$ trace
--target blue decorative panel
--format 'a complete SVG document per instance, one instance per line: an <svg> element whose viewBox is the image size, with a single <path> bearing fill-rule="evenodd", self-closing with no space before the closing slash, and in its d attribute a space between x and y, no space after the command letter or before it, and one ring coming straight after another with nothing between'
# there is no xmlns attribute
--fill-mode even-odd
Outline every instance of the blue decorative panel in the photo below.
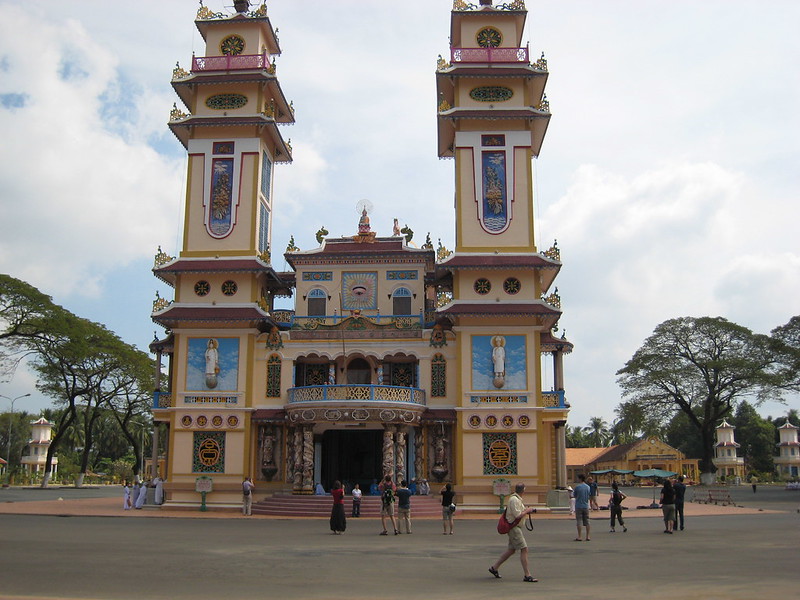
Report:
<svg viewBox="0 0 800 600"><path fill-rule="evenodd" d="M508 226L508 211L506 165L506 155L504 151L482 151L482 224L487 231L500 233Z"/></svg>
<svg viewBox="0 0 800 600"><path fill-rule="evenodd" d="M329 271L307 271L302 273L302 281L332 281L333 277L333 272Z"/></svg>
<svg viewBox="0 0 800 600"><path fill-rule="evenodd" d="M517 439L515 433L483 433L483 475L513 475L517 474Z"/></svg>
<svg viewBox="0 0 800 600"><path fill-rule="evenodd" d="M472 390L527 390L527 369L526 336L522 335L475 335L471 337L472 349Z"/></svg>
<svg viewBox="0 0 800 600"><path fill-rule="evenodd" d="M212 235L221 237L228 234L232 228L234 162L232 158L219 158L212 161L211 191L208 224L209 231Z"/></svg>
<svg viewBox="0 0 800 600"><path fill-rule="evenodd" d="M236 391L238 384L238 366L239 344L238 338L189 338L187 346L187 362L186 389L193 391Z"/></svg>
<svg viewBox="0 0 800 600"><path fill-rule="evenodd" d="M394 271L387 271L386 276L387 280L418 280L418 271L414 270L396 270Z"/></svg>

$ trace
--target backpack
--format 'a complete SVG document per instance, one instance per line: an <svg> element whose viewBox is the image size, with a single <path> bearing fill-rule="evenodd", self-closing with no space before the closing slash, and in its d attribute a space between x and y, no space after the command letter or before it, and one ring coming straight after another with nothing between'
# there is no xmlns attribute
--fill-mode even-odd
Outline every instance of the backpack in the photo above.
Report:
<svg viewBox="0 0 800 600"><path fill-rule="evenodd" d="M390 506L394 501L394 495L393 491L391 487L387 487L383 492L382 497L382 502L384 506Z"/></svg>

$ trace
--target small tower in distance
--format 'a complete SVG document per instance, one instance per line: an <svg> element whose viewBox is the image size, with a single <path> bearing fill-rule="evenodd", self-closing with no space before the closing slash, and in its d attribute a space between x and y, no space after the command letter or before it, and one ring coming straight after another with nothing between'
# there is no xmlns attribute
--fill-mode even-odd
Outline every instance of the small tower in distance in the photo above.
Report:
<svg viewBox="0 0 800 600"><path fill-rule="evenodd" d="M740 482L744 477L744 458L737 456L737 449L741 445L734 440L734 426L723 420L721 424L716 428L717 443L715 445L715 453L714 464L720 472L719 475L723 476L727 480L734 478L739 478Z"/></svg>

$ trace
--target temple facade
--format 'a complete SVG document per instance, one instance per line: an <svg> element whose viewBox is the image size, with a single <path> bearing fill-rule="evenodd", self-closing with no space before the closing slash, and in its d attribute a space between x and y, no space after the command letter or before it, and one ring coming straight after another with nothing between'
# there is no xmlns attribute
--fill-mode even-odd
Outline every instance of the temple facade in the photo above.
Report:
<svg viewBox="0 0 800 600"><path fill-rule="evenodd" d="M278 492L310 494L318 482L327 490L335 479L365 489L387 474L396 479L455 485L460 508L466 511L495 509L495 480L526 481L529 501L543 503L549 490L566 486L565 427L568 411L564 388L563 358L573 347L558 331L560 300L553 284L562 264L556 245L541 253L534 242L532 159L538 156L551 114L544 93L548 74L545 59L532 60L522 42L527 13L523 0L495 6L487 0L475 5L455 0L451 14L449 59L440 56L436 66L438 156L454 160L456 244L453 251L426 242L417 248L397 225L382 233L371 221L366 203L350 232L317 231L318 247L301 251L292 240L283 256L292 270L278 273L272 266L272 211L280 209L280 198L273 198L274 164L292 162L291 147L280 126L294 122L294 111L276 77L276 59L282 52L266 7L236 1L233 14L216 13L201 5L194 22L206 43L204 56L193 56L190 70L175 67L172 83L183 107L175 106L168 125L189 154L183 243L176 258L158 250L153 274L174 289L174 299L156 298L152 318L167 331L150 345L159 365L153 407L156 437L164 436L166 506L197 506L201 479L208 506L238 505L243 477L253 477L257 498ZM552 362L552 389L544 391L543 361ZM275 308L280 297L292 298L293 310Z"/></svg>

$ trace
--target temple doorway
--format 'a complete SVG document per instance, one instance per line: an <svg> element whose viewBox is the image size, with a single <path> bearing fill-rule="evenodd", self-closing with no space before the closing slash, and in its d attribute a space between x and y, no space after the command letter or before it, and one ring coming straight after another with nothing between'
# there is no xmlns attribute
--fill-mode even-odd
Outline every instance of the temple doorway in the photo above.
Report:
<svg viewBox="0 0 800 600"><path fill-rule="evenodd" d="M344 430L328 430L323 433L322 446L322 464L321 477L324 488L328 491L335 480L340 480L349 491L355 483L359 484L364 494L368 495L370 487L374 480L379 481L382 475L382 443L383 429L371 430L350 431Z"/></svg>

